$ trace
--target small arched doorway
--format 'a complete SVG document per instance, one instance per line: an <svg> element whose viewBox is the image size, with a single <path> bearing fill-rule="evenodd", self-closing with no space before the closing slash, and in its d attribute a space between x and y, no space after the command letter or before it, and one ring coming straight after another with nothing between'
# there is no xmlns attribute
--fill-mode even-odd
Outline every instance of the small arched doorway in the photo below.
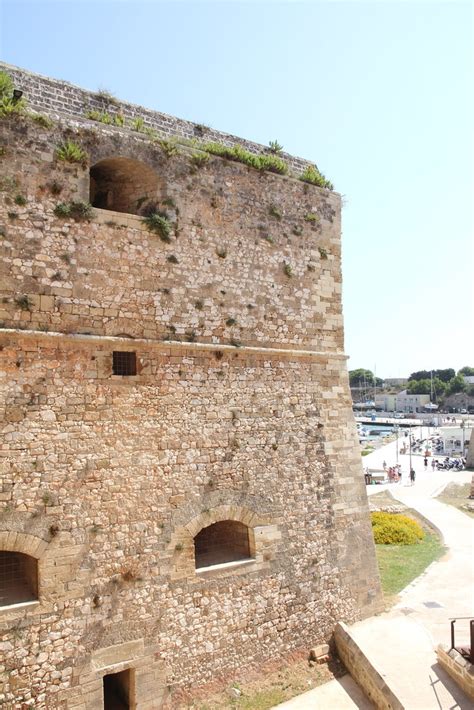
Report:
<svg viewBox="0 0 474 710"><path fill-rule="evenodd" d="M143 214L151 202L156 202L158 187L158 177L152 168L140 161L122 157L106 158L98 162L90 168L90 203L96 208L131 214Z"/></svg>

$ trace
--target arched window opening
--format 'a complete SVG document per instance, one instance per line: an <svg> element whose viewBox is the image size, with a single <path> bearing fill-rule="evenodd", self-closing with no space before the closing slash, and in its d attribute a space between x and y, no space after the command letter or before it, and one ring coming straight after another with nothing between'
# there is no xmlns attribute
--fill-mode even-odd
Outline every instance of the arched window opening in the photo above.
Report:
<svg viewBox="0 0 474 710"><path fill-rule="evenodd" d="M18 552L4 551L0 551L0 607L32 601L38 600L38 564L36 559L30 556Z"/></svg>
<svg viewBox="0 0 474 710"><path fill-rule="evenodd" d="M215 523L201 530L194 539L195 557L195 563L196 569L204 567L243 560L252 559L249 530L247 526L237 521L228 520Z"/></svg>
<svg viewBox="0 0 474 710"><path fill-rule="evenodd" d="M155 172L148 166L142 162L122 157L101 160L90 168L90 202L93 207L129 214L145 214L147 207L156 202L158 183L158 178Z"/></svg>

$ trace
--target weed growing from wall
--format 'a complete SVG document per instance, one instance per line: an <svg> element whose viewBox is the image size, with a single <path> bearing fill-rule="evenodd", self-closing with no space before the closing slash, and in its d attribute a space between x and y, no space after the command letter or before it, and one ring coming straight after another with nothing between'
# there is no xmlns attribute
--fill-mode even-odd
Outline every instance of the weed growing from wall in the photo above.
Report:
<svg viewBox="0 0 474 710"><path fill-rule="evenodd" d="M37 124L42 127L47 129L51 129L54 125L54 123L51 119L46 116L42 114L36 113L30 113L29 115L32 120Z"/></svg>
<svg viewBox="0 0 474 710"><path fill-rule="evenodd" d="M13 81L11 78L6 72L0 71L0 118L11 116L11 115L24 113L26 106L26 102L24 98L15 99L13 95L14 89Z"/></svg>
<svg viewBox="0 0 474 710"><path fill-rule="evenodd" d="M158 144L165 154L167 158L174 156L178 153L178 148L175 141L164 139L159 139Z"/></svg>
<svg viewBox="0 0 474 710"><path fill-rule="evenodd" d="M309 165L305 170L299 177L301 181L315 185L319 187L325 188L329 190L333 190L334 188L333 184L323 175L315 165Z"/></svg>
<svg viewBox="0 0 474 710"><path fill-rule="evenodd" d="M192 154L190 159L193 165L198 168L202 168L203 167L208 163L209 159L209 154L202 152L198 153L198 152Z"/></svg>
<svg viewBox="0 0 474 710"><path fill-rule="evenodd" d="M68 140L58 147L56 151L56 156L58 160L71 163L77 163L85 165L87 161L87 154L79 145L72 141Z"/></svg>
<svg viewBox="0 0 474 710"><path fill-rule="evenodd" d="M276 205L272 204L269 207L268 211L269 215L273 217L278 220L282 220L282 212Z"/></svg>
<svg viewBox="0 0 474 710"><path fill-rule="evenodd" d="M252 168L262 171L268 171L285 175L288 171L288 166L282 159L274 155L256 155L238 145L230 147L216 142L201 144L200 148L209 153L233 161L240 162Z"/></svg>
<svg viewBox="0 0 474 710"><path fill-rule="evenodd" d="M166 243L170 243L171 239L172 225L165 213L153 212L152 213L144 217L143 220L148 229L158 235L161 240Z"/></svg>
<svg viewBox="0 0 474 710"><path fill-rule="evenodd" d="M283 145L279 144L280 143L276 140L269 142L269 148L272 153L277 154L282 152L283 150Z"/></svg>
<svg viewBox="0 0 474 710"><path fill-rule="evenodd" d="M18 297L16 297L14 302L21 310L26 311L31 311L33 303L27 295L23 295Z"/></svg>
<svg viewBox="0 0 474 710"><path fill-rule="evenodd" d="M59 203L54 210L54 213L57 217L65 219L70 218L76 221L83 221L91 219L93 213L91 203L80 201L72 201L67 203Z"/></svg>

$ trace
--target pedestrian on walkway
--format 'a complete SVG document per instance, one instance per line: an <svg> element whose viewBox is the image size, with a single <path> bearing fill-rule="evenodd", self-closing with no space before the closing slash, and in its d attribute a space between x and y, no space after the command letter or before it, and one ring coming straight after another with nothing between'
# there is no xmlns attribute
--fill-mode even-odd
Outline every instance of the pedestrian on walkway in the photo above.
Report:
<svg viewBox="0 0 474 710"><path fill-rule="evenodd" d="M383 469L385 472L387 465L385 459L383 462Z"/></svg>
<svg viewBox="0 0 474 710"><path fill-rule="evenodd" d="M415 470L412 468L411 467L410 473L410 477L411 485L414 485L416 476Z"/></svg>
<svg viewBox="0 0 474 710"><path fill-rule="evenodd" d="M424 466L425 470L427 469L428 465L428 459L425 455L424 462Z"/></svg>
<svg viewBox="0 0 474 710"><path fill-rule="evenodd" d="M436 462L435 459L432 459L431 463L432 471L434 472L436 466Z"/></svg>

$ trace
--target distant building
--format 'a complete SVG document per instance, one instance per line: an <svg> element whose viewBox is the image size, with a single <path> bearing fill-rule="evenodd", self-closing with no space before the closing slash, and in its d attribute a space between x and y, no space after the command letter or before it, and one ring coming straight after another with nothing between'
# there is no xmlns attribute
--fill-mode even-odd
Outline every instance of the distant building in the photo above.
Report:
<svg viewBox="0 0 474 710"><path fill-rule="evenodd" d="M474 375L470 376L463 376L464 382L467 384L474 384Z"/></svg>
<svg viewBox="0 0 474 710"><path fill-rule="evenodd" d="M443 442L443 450L446 455L465 455L469 446L472 433L472 428L463 428L459 426L441 428L440 436Z"/></svg>
<svg viewBox="0 0 474 710"><path fill-rule="evenodd" d="M425 406L430 403L430 394L408 394L406 390L404 390L396 395L396 410L401 412L410 413L419 412L423 411Z"/></svg>
<svg viewBox="0 0 474 710"><path fill-rule="evenodd" d="M397 410L396 404L397 400L397 394L377 394L375 398L375 405L376 409L381 409L387 412L392 412Z"/></svg>
<svg viewBox="0 0 474 710"><path fill-rule="evenodd" d="M401 412L410 413L420 412L424 411L426 406L430 404L430 395L426 394L408 394L405 389L401 392L396 394L377 394L375 398L375 407L384 411L391 412L397 411Z"/></svg>

